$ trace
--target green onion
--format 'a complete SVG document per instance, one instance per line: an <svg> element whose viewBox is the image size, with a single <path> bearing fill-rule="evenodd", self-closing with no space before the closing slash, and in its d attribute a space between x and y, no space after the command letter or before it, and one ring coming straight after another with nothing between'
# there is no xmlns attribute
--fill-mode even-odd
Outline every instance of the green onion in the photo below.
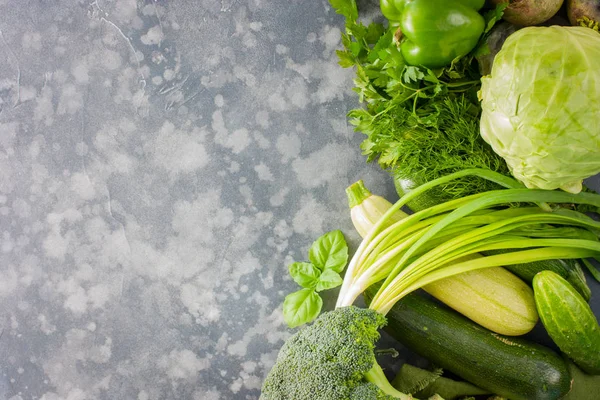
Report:
<svg viewBox="0 0 600 400"><path fill-rule="evenodd" d="M579 212L562 209L552 210L546 202L584 204L600 207L600 195L589 193L572 194L564 192L527 189L517 182L500 174L487 170L470 169L461 171L435 180L416 188L396 202L371 229L357 250L348 267L336 306L340 307L350 305L369 285L385 280L370 304L371 308L384 314L403 296L429 283L460 273L482 268L558 258L600 258L600 243L598 239L600 223ZM476 176L493 181L508 188L477 194L440 204L418 212L390 224L392 216L404 205L427 190L465 176ZM483 251L500 249L524 249L501 254L460 262L463 257ZM537 203L538 207L507 207L516 203Z"/></svg>

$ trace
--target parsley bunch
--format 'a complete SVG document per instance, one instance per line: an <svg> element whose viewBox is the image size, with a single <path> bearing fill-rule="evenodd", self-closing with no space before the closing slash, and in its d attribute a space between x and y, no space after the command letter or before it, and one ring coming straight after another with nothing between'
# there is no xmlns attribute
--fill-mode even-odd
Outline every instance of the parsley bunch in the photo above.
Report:
<svg viewBox="0 0 600 400"><path fill-rule="evenodd" d="M354 90L365 107L351 111L348 116L356 129L366 135L361 147L369 162L376 160L383 169L390 171L397 181L411 182L409 186L415 186L466 168L486 168L509 176L509 171L503 159L494 153L479 135L480 108L477 93L480 87L480 75L476 58L488 52L486 40L494 24L501 18L503 6L489 11L485 16L487 26L478 46L469 54L453 61L450 66L434 70L406 64L399 49L400 33L379 23L364 24L358 20L358 11L354 0L329 0L335 10L346 17L345 31L342 35L343 50L337 52L341 67L355 67ZM486 180L472 177L454 181L428 195L432 202L441 202L479 192L498 188L495 184Z"/></svg>

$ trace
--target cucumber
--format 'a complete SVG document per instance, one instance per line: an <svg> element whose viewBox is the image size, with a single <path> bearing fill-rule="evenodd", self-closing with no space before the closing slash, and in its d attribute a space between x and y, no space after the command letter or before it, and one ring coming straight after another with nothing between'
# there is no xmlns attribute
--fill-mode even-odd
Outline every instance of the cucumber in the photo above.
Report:
<svg viewBox="0 0 600 400"><path fill-rule="evenodd" d="M562 352L568 356L584 371L590 374L600 374L600 326L589 305L569 283L559 275L551 271L542 271L533 278L534 297L540 318L549 335Z"/></svg>
<svg viewBox="0 0 600 400"><path fill-rule="evenodd" d="M567 394L570 389L570 376L565 362L558 354L543 346L518 338L513 338L495 334L436 302L416 294L410 294L398 302L387 315L388 324L385 330L406 346L435 364L480 387L513 400L556 400ZM376 292L376 288L372 287L365 292L365 298L368 303Z"/></svg>

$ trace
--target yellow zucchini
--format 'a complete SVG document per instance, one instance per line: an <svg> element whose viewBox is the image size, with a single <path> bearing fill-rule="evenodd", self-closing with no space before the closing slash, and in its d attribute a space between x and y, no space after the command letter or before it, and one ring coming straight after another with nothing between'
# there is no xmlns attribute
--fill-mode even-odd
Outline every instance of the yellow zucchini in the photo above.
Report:
<svg viewBox="0 0 600 400"><path fill-rule="evenodd" d="M502 267L494 267L462 273L427 285L423 289L437 299L484 327L501 334L511 336L523 335L533 329L538 319L532 289L519 278ZM483 257L478 254L472 257Z"/></svg>
<svg viewBox="0 0 600 400"><path fill-rule="evenodd" d="M452 276L427 285L423 289L431 295L480 325L496 333L512 336L521 335L531 331L537 322L538 318L532 289L528 285L515 275L501 267L476 270ZM392 205L389 201L380 196L374 195L365 187L362 181L358 181L347 189L352 221L359 234L364 237L370 229ZM405 213L398 211L391 220L392 223L406 217ZM481 257L473 254L472 258Z"/></svg>

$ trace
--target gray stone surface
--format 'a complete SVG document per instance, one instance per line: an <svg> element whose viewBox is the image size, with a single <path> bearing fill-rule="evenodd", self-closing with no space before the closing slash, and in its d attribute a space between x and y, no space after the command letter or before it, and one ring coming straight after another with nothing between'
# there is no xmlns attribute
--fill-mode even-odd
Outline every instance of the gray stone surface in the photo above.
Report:
<svg viewBox="0 0 600 400"><path fill-rule="evenodd" d="M393 188L386 174L373 165L367 165L359 150L360 137L346 122L345 113L357 103L351 88L352 72L340 69L336 57L343 20L332 12L326 0L153 0L0 0L0 360L0 400L184 399L197 400L258 399L261 382L289 333L280 315L282 299L295 285L288 277L286 264L304 259L311 241L326 231L341 228L353 247L359 239L352 229L343 189L361 177L373 191L394 199Z"/></svg>
<svg viewBox="0 0 600 400"><path fill-rule="evenodd" d="M358 148L361 138L346 124L345 113L357 102L351 88L352 72L340 69L336 57L342 21L323 0L175 1L95 0L44 1L0 0L0 360L0 399L88 400L95 399L257 399L261 381L289 332L281 318L281 302L286 293L296 289L285 268L291 259L303 259L312 240L329 229L342 228L354 245L359 237L352 231L344 193L345 186L362 177L373 189L390 196L394 191L384 172L366 164Z"/></svg>

